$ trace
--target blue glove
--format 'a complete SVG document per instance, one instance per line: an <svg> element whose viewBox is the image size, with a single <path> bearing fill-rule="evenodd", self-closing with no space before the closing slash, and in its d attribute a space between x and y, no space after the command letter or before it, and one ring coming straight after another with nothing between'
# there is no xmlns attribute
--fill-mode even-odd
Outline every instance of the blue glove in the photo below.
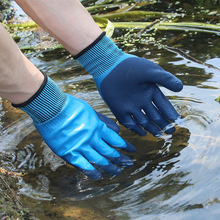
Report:
<svg viewBox="0 0 220 220"><path fill-rule="evenodd" d="M103 32L94 42L73 58L77 59L93 77L100 94L120 123L127 128L136 132L142 135L146 135L146 130L156 136L160 136L164 132L169 134L174 132L175 128L171 122L175 122L180 117L172 105L159 88L157 84L159 84L173 91L177 92L182 90L183 86L182 82L172 74L164 70L156 64L144 58L141 58L133 55L127 54L119 49Z"/></svg>
<svg viewBox="0 0 220 220"><path fill-rule="evenodd" d="M117 133L106 126L105 121L109 127L114 128L118 133L118 128L115 122L114 122L100 113L96 113L87 103L61 91L57 85L49 78L45 75L45 79L39 91L28 101L19 105L13 105L14 107L18 107L30 115L33 120L35 126L41 136L50 148L59 156L72 165L79 169L87 175L95 179L101 179L101 174L93 165L113 175L118 175L122 169L114 165L115 164L124 167L133 165L133 163L128 157L120 153L110 146L113 146L119 149L130 151L134 151L135 149L131 144L127 144ZM99 118L102 118L102 122Z"/></svg>

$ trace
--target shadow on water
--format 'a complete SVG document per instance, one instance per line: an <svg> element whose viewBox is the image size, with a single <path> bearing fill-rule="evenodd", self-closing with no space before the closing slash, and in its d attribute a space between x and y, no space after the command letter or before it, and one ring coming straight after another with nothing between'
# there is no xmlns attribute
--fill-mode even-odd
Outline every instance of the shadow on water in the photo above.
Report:
<svg viewBox="0 0 220 220"><path fill-rule="evenodd" d="M132 44L123 43L129 30L117 28L114 33L113 37L121 48L130 53L145 57L157 63L167 70L171 72L183 81L184 89L179 93L174 93L161 88L183 118L176 127L176 132L171 135L165 135L160 138L156 138L149 134L144 137L140 137L120 126L121 130L121 136L137 147L137 152L128 155L135 161L134 166L123 170L122 174L116 177L112 177L104 174L104 179L99 181L91 180L56 156L45 144L34 128L29 118L22 112L14 109L3 99L0 105L0 138L1 144L0 165L12 170L25 173L19 183L21 188L22 203L31 208L36 216L41 219L144 219L217 219L220 215L220 162L219 158L220 152L220 138L219 134L220 124L220 104L214 100L220 95L220 71L215 68L220 68L219 49L220 43L218 34L200 32L158 31L152 33L153 40L145 39ZM86 101L94 108L115 120L113 116L100 97L92 79L64 49L60 48L54 50L32 51L26 53L27 57L39 68L55 80L62 90ZM193 13L201 14L203 10L209 10L206 14L214 14L219 8L219 1L156 1L143 6L142 10L173 11L183 10L192 18ZM115 4L130 4L132 1L96 1L96 5L105 3L115 10ZM81 1L88 7L93 6L95 1ZM134 37L133 32L139 32L135 30L128 35ZM205 64L211 64L215 69ZM202 19L198 15L197 19Z"/></svg>

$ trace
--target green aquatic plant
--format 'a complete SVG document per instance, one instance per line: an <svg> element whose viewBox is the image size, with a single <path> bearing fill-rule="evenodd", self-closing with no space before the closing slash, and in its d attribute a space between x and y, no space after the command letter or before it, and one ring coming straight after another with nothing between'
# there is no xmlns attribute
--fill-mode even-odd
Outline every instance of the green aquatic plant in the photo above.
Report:
<svg viewBox="0 0 220 220"><path fill-rule="evenodd" d="M31 30L39 28L39 26L33 21L29 21L25 22L16 24L12 23L8 23L6 24L5 22L5 27L6 25L9 29L14 30L21 30L19 31L26 30Z"/></svg>
<svg viewBox="0 0 220 220"><path fill-rule="evenodd" d="M220 95L219 97L214 100L220 103Z"/></svg>
<svg viewBox="0 0 220 220"><path fill-rule="evenodd" d="M11 19L14 15L14 11L12 7L11 6L11 1L9 0L0 0L0 22L5 21Z"/></svg>
<svg viewBox="0 0 220 220"><path fill-rule="evenodd" d="M129 11L127 12L111 13L98 15L99 17L106 18L112 21L119 21L117 20L124 21L137 21L144 20L148 18L154 18L154 19L163 17L164 16L168 16L172 17L177 15L178 14L166 13L162 12L146 11Z"/></svg>
<svg viewBox="0 0 220 220"><path fill-rule="evenodd" d="M146 7L153 3L145 2L136 2L118 3L106 1L100 1L93 5L88 4L87 10L92 14L95 21L102 29L106 31L108 37L113 37L114 41L119 42L123 46L133 48L135 49L136 45L140 44L142 45L152 43L159 48L164 48L171 45L172 39L168 39L165 37L161 37L161 39L155 38L155 34L161 32L159 36L166 35L165 32L179 32L180 38L175 38L175 43L178 43L179 40L189 35L189 33L208 33L220 35L220 16L217 9L215 13L211 11L200 13L192 13L193 18L183 10L175 10L179 13L169 13L154 11L147 11ZM41 31L36 23L32 21L22 22L23 23L11 22L5 22L4 24L11 34L11 35L18 44L20 48L23 52L28 53L35 51L64 49L58 42L50 38L39 39L37 43L33 43L33 34L36 38L42 34ZM122 37L117 37L117 34L114 34L116 29L122 32ZM197 20L201 20L204 15L204 22L196 22Z"/></svg>
<svg viewBox="0 0 220 220"><path fill-rule="evenodd" d="M182 31L188 31L201 32L214 33L219 35L220 33L220 25L209 24L194 22L164 22L151 26L151 29L161 30L165 30L165 31L169 30ZM152 22L112 22L116 29L117 28L129 28L142 29L152 24Z"/></svg>

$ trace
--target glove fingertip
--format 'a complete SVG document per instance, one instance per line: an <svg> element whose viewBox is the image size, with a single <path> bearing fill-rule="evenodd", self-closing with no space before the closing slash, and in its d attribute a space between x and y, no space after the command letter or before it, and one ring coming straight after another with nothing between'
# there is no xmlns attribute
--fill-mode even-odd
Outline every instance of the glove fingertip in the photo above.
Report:
<svg viewBox="0 0 220 220"><path fill-rule="evenodd" d="M171 73L167 71L163 70L161 72L161 69L158 73L158 76L160 77L155 78L155 80L153 82L162 86L163 86L168 89L174 92L178 92L182 90L183 89L183 85L182 81Z"/></svg>
<svg viewBox="0 0 220 220"><path fill-rule="evenodd" d="M118 157L108 157L109 160L111 160L111 162L120 166L127 167L129 167L133 165L134 163L135 162L131 161L129 157L123 154L119 153L121 155Z"/></svg>
<svg viewBox="0 0 220 220"><path fill-rule="evenodd" d="M183 88L183 84L181 80L177 79L176 78L174 85L173 91L176 92L178 92L182 90Z"/></svg>
<svg viewBox="0 0 220 220"><path fill-rule="evenodd" d="M183 124L184 123L184 119L180 116L178 116L176 120L174 122L175 125L179 125L179 126Z"/></svg>
<svg viewBox="0 0 220 220"><path fill-rule="evenodd" d="M111 174L112 175L118 175L122 172L121 168L118 167L110 163L107 165L97 165L97 166L107 173Z"/></svg>
<svg viewBox="0 0 220 220"><path fill-rule="evenodd" d="M141 136L144 136L148 133L146 131L141 128L139 129L140 128L136 129L129 129L137 133Z"/></svg>
<svg viewBox="0 0 220 220"><path fill-rule="evenodd" d="M95 169L93 170L88 170L80 169L84 174L91 178L95 180L99 180L102 179L102 176L100 172Z"/></svg>
<svg viewBox="0 0 220 220"><path fill-rule="evenodd" d="M125 151L128 152L135 152L136 150L136 148L131 144L125 140L127 146L126 147L126 148L121 149Z"/></svg>
<svg viewBox="0 0 220 220"><path fill-rule="evenodd" d="M141 127L136 124L126 123L121 124L126 127L128 129L135 132L141 136L144 136L148 133L146 131L141 128Z"/></svg>
<svg viewBox="0 0 220 220"><path fill-rule="evenodd" d="M126 147L125 140L124 142L123 138L119 136L116 132L112 130L107 127L105 127L105 129L103 131L103 140L111 146L118 147L116 148L121 148Z"/></svg>
<svg viewBox="0 0 220 220"><path fill-rule="evenodd" d="M172 123L168 125L163 129L163 132L167 134L171 134L175 132L176 129L175 128Z"/></svg>

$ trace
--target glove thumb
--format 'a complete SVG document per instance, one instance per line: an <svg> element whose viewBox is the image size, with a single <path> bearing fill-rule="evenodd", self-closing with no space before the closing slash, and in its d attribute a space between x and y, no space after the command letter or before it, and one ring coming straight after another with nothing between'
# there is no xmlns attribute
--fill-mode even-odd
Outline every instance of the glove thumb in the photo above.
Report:
<svg viewBox="0 0 220 220"><path fill-rule="evenodd" d="M155 79L155 83L159 84L159 85L163 86L168 89L174 92L178 92L182 90L183 89L183 85L182 81L175 76L169 72L166 71L162 69L163 70L159 70L158 73L157 82Z"/></svg>

